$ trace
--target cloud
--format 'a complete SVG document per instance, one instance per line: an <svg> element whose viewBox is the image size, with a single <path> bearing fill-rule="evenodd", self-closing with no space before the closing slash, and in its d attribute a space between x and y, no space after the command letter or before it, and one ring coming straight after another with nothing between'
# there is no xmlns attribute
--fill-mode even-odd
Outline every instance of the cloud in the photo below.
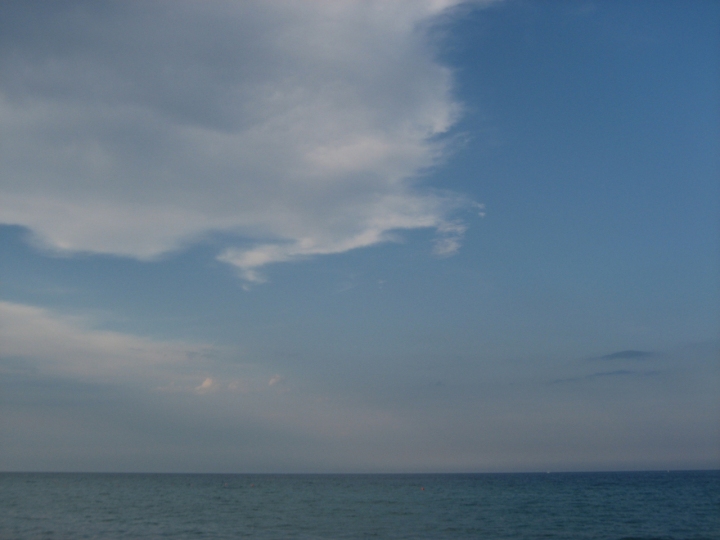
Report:
<svg viewBox="0 0 720 540"><path fill-rule="evenodd" d="M589 463L607 469L639 464L671 463L679 455L692 467L717 464L717 343L658 354L659 372L623 369L578 375L589 383L542 385L528 363L517 363L514 376L486 365L479 371L427 376L418 371L360 373L353 367L324 370L322 375L312 374L306 365L278 367L267 354L261 367L224 361L216 349L207 345L156 340L93 328L91 320L15 303L0 302L0 430L3 434L0 467L5 470L184 471L272 471L276 472L526 470L561 466L587 469ZM551 370L589 366L579 363L542 368L548 378L565 373ZM445 386L429 387L441 379Z"/></svg>
<svg viewBox="0 0 720 540"><path fill-rule="evenodd" d="M553 380L552 383L562 383L584 381L598 379L619 377L630 378L640 378L658 376L662 371L656 370L639 371L633 370L614 370L607 372L598 372L582 376L558 379Z"/></svg>
<svg viewBox="0 0 720 540"><path fill-rule="evenodd" d="M467 228L464 224L457 222L449 222L441 225L437 228L438 236L433 249L433 253L438 256L444 257L453 255L459 250L461 243L461 239Z"/></svg>
<svg viewBox="0 0 720 540"><path fill-rule="evenodd" d="M454 0L349 2L178 2L96 4L68 1L39 9L32 3L4 3L0 36L0 160L4 168L0 184L0 222L28 227L45 246L60 251L106 253L150 259L219 230L237 239L218 259L237 266L245 279L259 283L264 279L257 269L265 265L370 246L393 238L392 231L431 227L439 230L435 253L448 256L458 250L464 228L452 214L473 204L460 195L422 188L416 180L447 153L438 137L449 130L461 112L453 97L451 71L435 61L428 25L458 2Z"/></svg>
<svg viewBox="0 0 720 540"><path fill-rule="evenodd" d="M605 355L600 357L599 359L604 360L629 359L640 359L647 358L654 355L652 352L641 351L637 350L625 350Z"/></svg>
<svg viewBox="0 0 720 540"><path fill-rule="evenodd" d="M70 316L30 305L0 301L0 378L16 380L20 386L24 385L35 388L39 385L61 388L91 387L98 388L112 386L123 392L141 391L151 393L199 395L212 393L223 394L259 394L279 381L281 377L273 373L275 368L255 362L241 361L234 349L207 344L153 339L126 333L97 329L90 317Z"/></svg>
<svg viewBox="0 0 720 540"><path fill-rule="evenodd" d="M8 302L0 302L0 342L2 346L0 366L0 373L26 373L44 377L62 378L91 383L105 384L109 383L151 387L161 384L185 384L185 380L192 380L201 365L209 363L218 353L217 349L208 345L161 341L117 332L93 329L84 318L60 315L38 307Z"/></svg>
<svg viewBox="0 0 720 540"><path fill-rule="evenodd" d="M217 386L214 382L212 378L207 377L203 382L194 389L196 393L202 394L207 392Z"/></svg>

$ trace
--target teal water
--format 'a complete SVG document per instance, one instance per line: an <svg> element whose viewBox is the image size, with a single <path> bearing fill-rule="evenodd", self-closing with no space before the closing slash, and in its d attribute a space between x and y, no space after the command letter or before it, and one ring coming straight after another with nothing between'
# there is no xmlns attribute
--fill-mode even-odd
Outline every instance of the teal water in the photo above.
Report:
<svg viewBox="0 0 720 540"><path fill-rule="evenodd" d="M415 475L256 475L0 473L0 539L216 539L247 538L270 539L460 539L720 539L720 471L687 472Z"/></svg>

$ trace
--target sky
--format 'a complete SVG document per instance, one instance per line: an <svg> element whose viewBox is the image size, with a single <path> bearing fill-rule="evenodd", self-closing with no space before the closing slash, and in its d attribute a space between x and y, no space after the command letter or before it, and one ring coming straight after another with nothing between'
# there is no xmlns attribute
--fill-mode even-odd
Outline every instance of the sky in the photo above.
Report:
<svg viewBox="0 0 720 540"><path fill-rule="evenodd" d="M304 2L11 0L0 3L0 471L225 472L493 472L720 468L720 3L713 2L377 0Z"/></svg>

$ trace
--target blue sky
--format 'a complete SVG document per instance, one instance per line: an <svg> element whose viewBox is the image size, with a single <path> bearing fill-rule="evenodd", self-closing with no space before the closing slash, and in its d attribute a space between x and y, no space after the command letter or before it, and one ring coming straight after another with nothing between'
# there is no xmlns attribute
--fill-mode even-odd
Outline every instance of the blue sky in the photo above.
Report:
<svg viewBox="0 0 720 540"><path fill-rule="evenodd" d="M717 468L720 464L720 159L720 8L716 2L398 2L172 2L5 2L0 9L0 429L0 470L263 472L428 472Z"/></svg>

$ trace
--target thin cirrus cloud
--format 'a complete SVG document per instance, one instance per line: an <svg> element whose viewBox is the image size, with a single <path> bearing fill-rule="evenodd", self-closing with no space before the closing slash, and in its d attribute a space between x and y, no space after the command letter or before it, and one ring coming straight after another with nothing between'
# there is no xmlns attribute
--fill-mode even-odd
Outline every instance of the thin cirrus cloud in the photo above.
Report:
<svg viewBox="0 0 720 540"><path fill-rule="evenodd" d="M437 230L436 255L449 255L458 250L465 227L454 214L475 204L461 195L421 187L416 179L445 156L447 149L438 139L458 118L461 106L452 98L452 72L434 59L429 24L460 2L455 0L404 1L392 2L198 2L102 3L66 2L51 5L9 2L2 6L13 26L0 25L0 117L2 177L0 185L0 222L26 226L44 246L60 251L106 253L150 259L219 231L239 239L217 257L236 266L247 281L263 281L261 266L316 255L338 253L391 240L393 231L422 228Z"/></svg>
<svg viewBox="0 0 720 540"><path fill-rule="evenodd" d="M200 378L222 351L209 345L178 342L159 341L124 333L93 328L88 319L57 314L49 310L33 306L3 301L0 305L0 341L3 345L1 372L74 380L94 384L114 383L165 388L182 389Z"/></svg>
<svg viewBox="0 0 720 540"><path fill-rule="evenodd" d="M590 381L598 379L619 377L626 378L637 378L652 377L660 375L662 371L656 370L644 370L646 371L628 370L624 369L605 372L598 372L582 376L556 379L550 382L551 384L576 382L583 381Z"/></svg>
<svg viewBox="0 0 720 540"><path fill-rule="evenodd" d="M627 360L646 359L653 356L652 352L636 350L624 350L620 351L599 357L600 360Z"/></svg>

